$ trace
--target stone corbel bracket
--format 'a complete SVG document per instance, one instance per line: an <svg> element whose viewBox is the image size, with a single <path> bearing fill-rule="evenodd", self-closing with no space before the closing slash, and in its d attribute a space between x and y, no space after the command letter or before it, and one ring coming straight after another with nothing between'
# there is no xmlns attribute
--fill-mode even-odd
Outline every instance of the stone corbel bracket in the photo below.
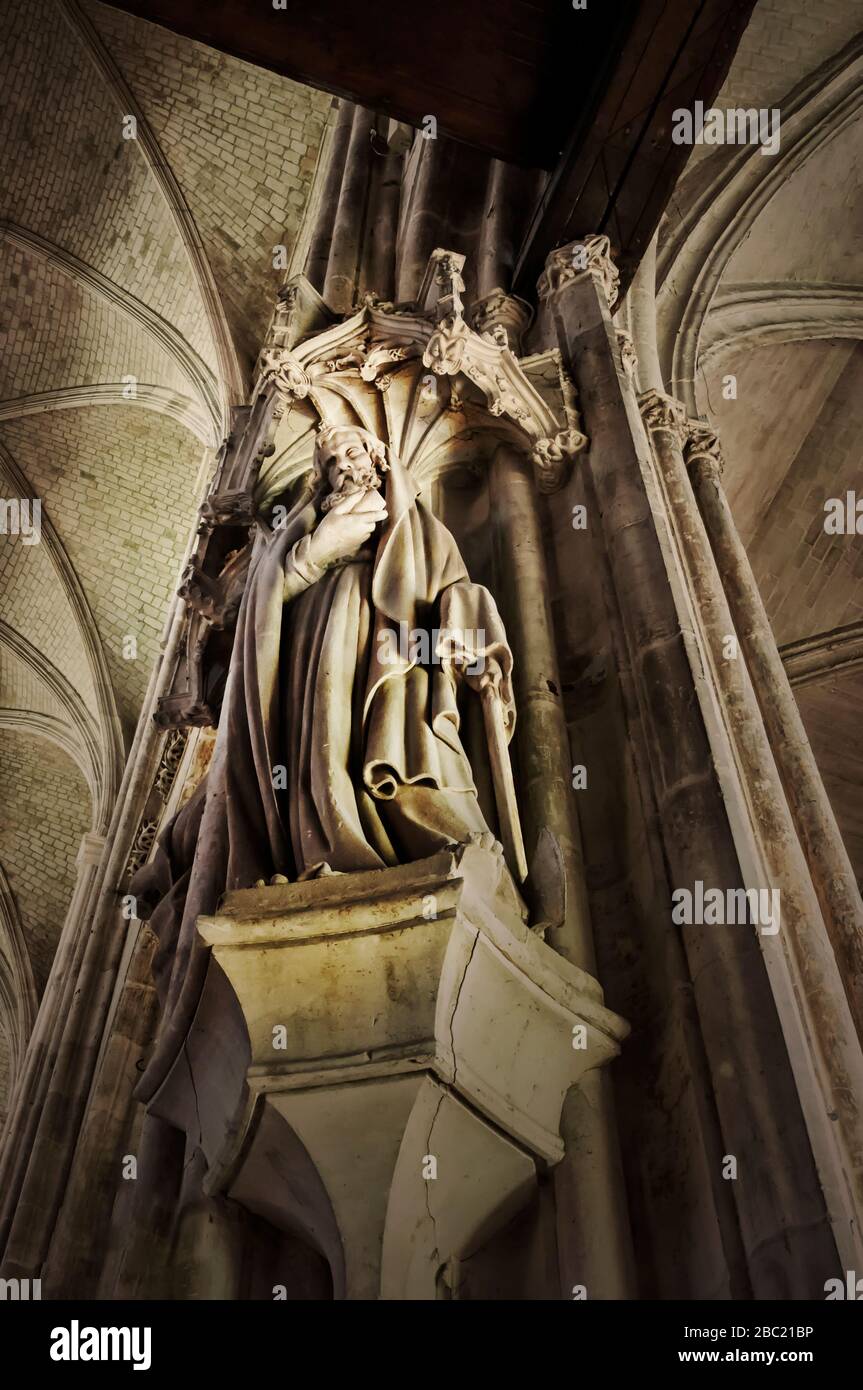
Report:
<svg viewBox="0 0 863 1390"><path fill-rule="evenodd" d="M265 1200L273 1211L280 1201L275 1191L257 1192L261 1132L273 1149L273 1111L286 1123L285 1144L299 1140L328 1193L344 1252L347 1297L433 1297L435 1271L447 1257L462 1258L527 1199L535 1186L536 1164L555 1164L564 1156L559 1127L563 1099L587 1072L614 1057L629 1028L603 1005L598 982L563 959L526 926L524 907L497 855L470 847L402 867L229 893L219 914L199 919L198 929L238 999L249 1035L248 1096L218 1152L208 1152L208 1191L224 1191L257 1209ZM421 1176L428 1156L436 1158L438 1182ZM195 1094L206 1094L206 1081L198 1076ZM286 1040L281 1050L273 1046L280 1028Z"/></svg>
<svg viewBox="0 0 863 1390"><path fill-rule="evenodd" d="M531 456L536 472L537 485L540 492L548 494L558 491L568 479L575 456L587 448L589 443L587 436L576 429L567 429L550 438L540 440L533 448Z"/></svg>
<svg viewBox="0 0 863 1390"><path fill-rule="evenodd" d="M589 439L583 432L576 386L565 369L558 349L552 349L520 360L521 368L547 400L562 400L567 428L536 442L531 451L538 490L542 493L555 493L568 481L575 456L589 448Z"/></svg>

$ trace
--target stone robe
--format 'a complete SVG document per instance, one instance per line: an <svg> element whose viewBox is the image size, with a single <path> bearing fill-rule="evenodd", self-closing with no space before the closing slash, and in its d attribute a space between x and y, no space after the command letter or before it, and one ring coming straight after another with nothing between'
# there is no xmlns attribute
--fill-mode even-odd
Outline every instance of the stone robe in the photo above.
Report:
<svg viewBox="0 0 863 1390"><path fill-rule="evenodd" d="M485 634L464 656L475 661L494 659L502 671L501 697L509 732L515 722L510 680L512 658L493 598L485 588L471 583L452 535L418 500L416 483L394 458L384 480L388 516L364 553L321 574L309 563L307 538L319 520L320 484L307 488L279 531L258 533L238 619L233 656L210 771L194 796L163 832L154 859L131 882L143 917L154 903L150 922L160 941L155 978L167 1014L159 1046L138 1094L152 1093L163 1072L158 1063L180 1044L202 985L207 958L195 935L196 918L214 912L223 891L252 885L277 873L293 879L327 868L346 873L412 861L486 830L468 758L459 737L458 679L448 653L425 665L398 651L398 633L419 630Z"/></svg>

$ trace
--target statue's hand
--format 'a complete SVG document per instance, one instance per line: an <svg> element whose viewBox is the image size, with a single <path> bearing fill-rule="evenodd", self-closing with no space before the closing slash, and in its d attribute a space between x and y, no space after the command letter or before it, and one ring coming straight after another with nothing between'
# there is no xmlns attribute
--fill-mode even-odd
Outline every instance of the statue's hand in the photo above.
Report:
<svg viewBox="0 0 863 1390"><path fill-rule="evenodd" d="M479 670L475 669L475 664L465 665L463 670L464 678L469 686L479 691L489 685L499 693L503 679L503 674L499 663L492 657L486 655Z"/></svg>
<svg viewBox="0 0 863 1390"><path fill-rule="evenodd" d="M353 556L370 537L378 524L387 517L387 509L383 496L377 491L358 491L349 494L328 511L310 537L309 559L323 569L339 561Z"/></svg>

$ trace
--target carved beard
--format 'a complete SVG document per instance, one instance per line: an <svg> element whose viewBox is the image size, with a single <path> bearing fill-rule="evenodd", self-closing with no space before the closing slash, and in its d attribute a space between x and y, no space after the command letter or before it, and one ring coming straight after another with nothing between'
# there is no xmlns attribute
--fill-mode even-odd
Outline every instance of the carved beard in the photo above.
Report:
<svg viewBox="0 0 863 1390"><path fill-rule="evenodd" d="M380 489L381 480L373 463L363 463L349 460L346 467L343 471L337 488L330 491L321 503L321 511L326 512L345 497L357 491L368 492Z"/></svg>

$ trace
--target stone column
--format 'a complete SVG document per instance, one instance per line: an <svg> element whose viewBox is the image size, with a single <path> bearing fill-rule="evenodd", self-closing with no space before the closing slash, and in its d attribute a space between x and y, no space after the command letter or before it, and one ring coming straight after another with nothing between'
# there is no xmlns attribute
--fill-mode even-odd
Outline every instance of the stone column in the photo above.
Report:
<svg viewBox="0 0 863 1390"><path fill-rule="evenodd" d="M857 1234L863 1209L863 1121L859 1099L863 1094L863 1057L803 854L801 850L746 664L736 650L737 633L686 471L682 446L690 437L682 404L652 389L640 397L641 412L648 428L682 560L689 574L694 602L694 624L703 636L709 665L702 698L709 729L715 724L714 748L719 745L723 724L732 745L734 761L716 763L747 889L775 888L781 915L775 930L758 937L771 983L810 1138L841 1254L849 1267L863 1255ZM705 448L696 429L695 448Z"/></svg>
<svg viewBox="0 0 863 1390"><path fill-rule="evenodd" d="M571 786L571 755L562 703L560 679L548 598L549 587L533 466L512 446L500 445L492 463L490 486L499 541L500 606L516 653L514 679L518 718L516 729L520 801L535 910L554 919L545 937L568 961L593 974L596 969L577 816ZM618 1139L606 1071L590 1072L565 1100L561 1123L566 1155L554 1174L563 1297L570 1297L573 1284L585 1285L589 1298L622 1298L633 1293L631 1238L621 1171ZM560 874L559 902L551 878Z"/></svg>
<svg viewBox="0 0 863 1390"><path fill-rule="evenodd" d="M137 1180L124 1172L125 1160L137 1157L132 1141L133 1089L140 1073L138 1067L152 1040L157 1022L157 1003L151 968L158 941L146 924L140 928L101 1065L95 1081L48 1256L42 1271L44 1296L62 1299L74 1290L78 1297L96 1297L114 1201L121 1173L132 1187Z"/></svg>
<svg viewBox="0 0 863 1390"><path fill-rule="evenodd" d="M641 792L657 824L671 886L691 889L698 880L727 891L743 887L738 854L717 772L717 760L728 755L727 746L713 746L702 706L711 678L693 626L690 583L675 547L671 520L631 380L623 367L610 307L616 296L618 274L610 260L608 238L591 236L551 253L539 289L545 326L553 328L566 369L578 385L585 429L592 443L585 465L588 506L597 523L608 567L608 595L622 643L617 656L631 686L645 735L647 759ZM755 933L702 924L674 926L669 903L647 905L651 932L678 931L684 948L711 1080L707 1104L715 1111L724 1153L734 1155L748 1178L734 1185L734 1211L755 1297L810 1297L836 1267L836 1249L771 987ZM716 1199L714 1219L722 1225L730 1218L724 1204ZM723 1233L723 1246L734 1248L734 1229Z"/></svg>
<svg viewBox="0 0 863 1390"><path fill-rule="evenodd" d="M690 434L687 457L692 484L725 590L782 780L840 969L858 1033L863 1040L863 900L812 750L744 547L740 539L721 481L722 464L718 438L712 430L696 423Z"/></svg>
<svg viewBox="0 0 863 1390"><path fill-rule="evenodd" d="M627 298L634 356L639 387L642 392L650 390L663 391L663 384L657 346L656 327L656 301L655 294L657 233L652 240L640 263L629 289Z"/></svg>
<svg viewBox="0 0 863 1390"><path fill-rule="evenodd" d="M339 313L349 314L355 293L361 258L365 213L367 208L369 167L372 156L370 140L374 114L360 107L354 107L350 137L345 158L344 173L335 214L326 275L322 295L328 306Z"/></svg>
<svg viewBox="0 0 863 1390"><path fill-rule="evenodd" d="M513 446L500 445L491 464L490 485L499 551L500 606L516 655L513 676L518 715L515 734L519 774L519 798L528 865L532 863L543 830L550 832L560 850L562 871L561 918L549 928L546 939L571 962L592 973L596 966L590 927L576 809L571 792L571 764L548 596L548 582L532 466ZM553 861L543 867L546 877L555 872Z"/></svg>

